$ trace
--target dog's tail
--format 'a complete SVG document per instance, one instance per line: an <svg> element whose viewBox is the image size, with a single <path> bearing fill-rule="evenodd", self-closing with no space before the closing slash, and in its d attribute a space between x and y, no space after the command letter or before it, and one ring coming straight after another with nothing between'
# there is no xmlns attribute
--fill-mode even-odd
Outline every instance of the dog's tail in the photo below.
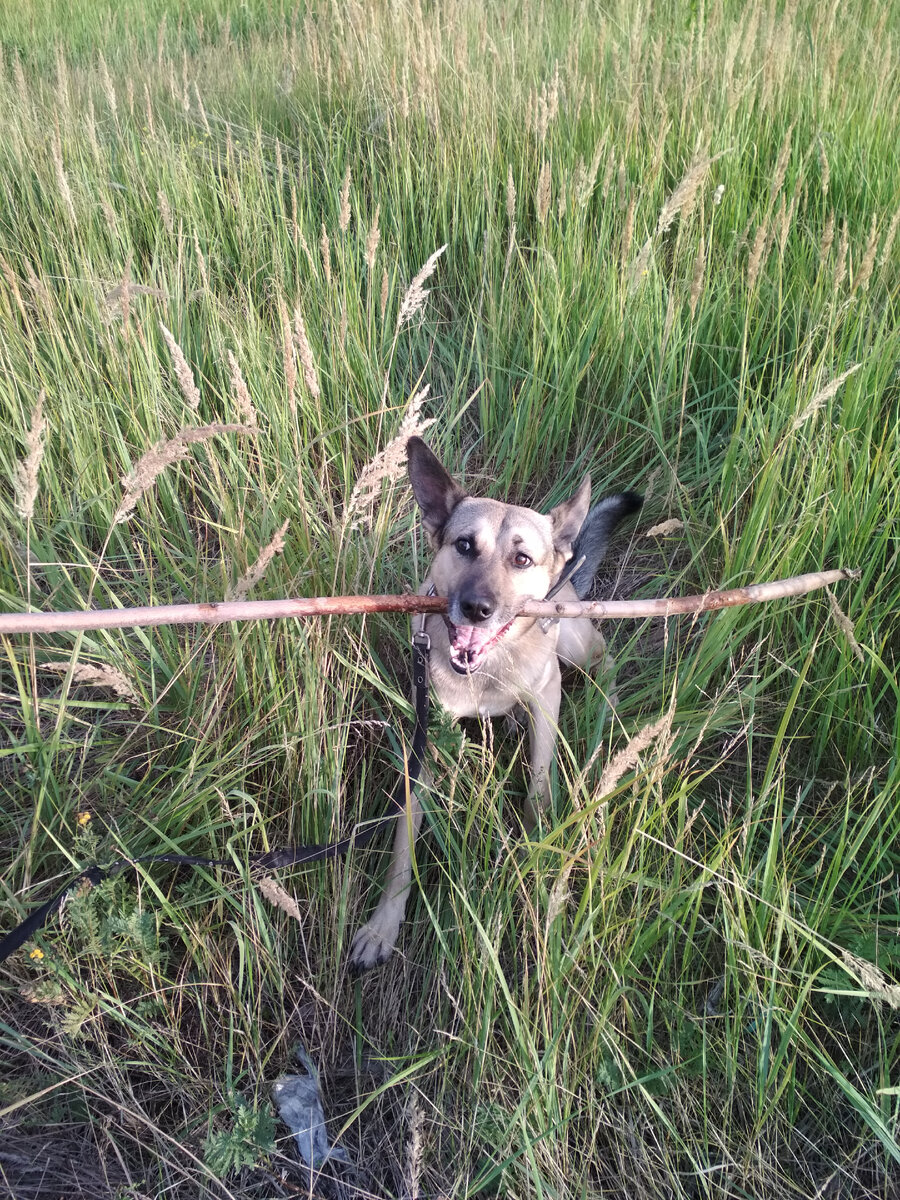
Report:
<svg viewBox="0 0 900 1200"><path fill-rule="evenodd" d="M642 506L643 496L633 492L625 492L605 498L590 510L576 538L573 548L573 558L576 562L583 555L586 561L573 574L570 580L580 600L588 596L596 573L605 555L610 535L615 527L621 520L637 511Z"/></svg>

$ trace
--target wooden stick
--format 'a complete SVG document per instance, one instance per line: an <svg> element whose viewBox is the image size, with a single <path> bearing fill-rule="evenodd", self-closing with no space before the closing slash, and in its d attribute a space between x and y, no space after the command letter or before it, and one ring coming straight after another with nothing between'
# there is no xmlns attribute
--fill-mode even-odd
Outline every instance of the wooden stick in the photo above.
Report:
<svg viewBox="0 0 900 1200"><path fill-rule="evenodd" d="M51 613L0 613L0 634L70 632L92 629L117 629L160 625L193 624L214 625L233 621L389 612L412 613L444 613L447 606L446 598L411 595L360 595L296 599L188 604ZM698 595L631 601L526 601L519 614L537 617L622 619L704 612L726 607L801 595L841 581L859 578L859 571L846 569L796 576L788 579Z"/></svg>

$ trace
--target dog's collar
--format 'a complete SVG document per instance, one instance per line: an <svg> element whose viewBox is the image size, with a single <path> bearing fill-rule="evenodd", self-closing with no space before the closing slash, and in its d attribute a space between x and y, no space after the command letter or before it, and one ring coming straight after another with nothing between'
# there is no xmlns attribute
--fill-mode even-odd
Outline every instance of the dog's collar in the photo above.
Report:
<svg viewBox="0 0 900 1200"><path fill-rule="evenodd" d="M544 599L549 600L556 596L586 560L583 554L580 558L571 560L566 566L556 583L550 589ZM543 633L547 633L551 627L559 621L559 617L546 617L540 619L538 623Z"/></svg>

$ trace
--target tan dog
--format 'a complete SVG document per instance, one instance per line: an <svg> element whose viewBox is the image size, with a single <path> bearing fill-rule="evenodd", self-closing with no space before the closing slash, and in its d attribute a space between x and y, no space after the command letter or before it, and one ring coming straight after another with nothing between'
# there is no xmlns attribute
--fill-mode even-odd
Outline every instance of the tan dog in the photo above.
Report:
<svg viewBox="0 0 900 1200"><path fill-rule="evenodd" d="M557 582L573 556L586 558L558 594L561 600L586 596L614 525L641 505L641 498L630 492L607 498L590 511L590 477L586 475L573 497L543 515L532 509L466 495L422 440L414 436L408 441L409 477L435 557L419 594L431 591L448 599L448 616L429 615L425 628L431 640L430 671L432 688L441 705L455 717L490 717L507 714L521 704L529 715L531 780L527 803L527 819L534 825L550 798L549 773L555 748L561 693L560 661L585 668L606 660L605 641L589 619L568 619L544 627L537 619L516 616L525 599L542 599ZM411 849L421 823L422 809L414 793L409 820L398 818L391 864L381 899L369 922L355 935L350 952L350 968L358 972L387 961L396 942L411 881Z"/></svg>

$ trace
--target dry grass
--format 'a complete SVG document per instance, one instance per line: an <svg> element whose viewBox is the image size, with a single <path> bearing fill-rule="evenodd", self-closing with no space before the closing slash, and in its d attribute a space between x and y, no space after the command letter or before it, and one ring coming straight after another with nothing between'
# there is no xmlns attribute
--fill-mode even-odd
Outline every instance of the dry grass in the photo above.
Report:
<svg viewBox="0 0 900 1200"><path fill-rule="evenodd" d="M237 358L232 351L228 349L227 354L231 382L232 394L237 409L245 426L255 428L258 424L258 415L249 392L249 389L241 371Z"/></svg>
<svg viewBox="0 0 900 1200"><path fill-rule="evenodd" d="M711 157L701 157L691 164L687 172L671 194L666 199L660 211L656 227L656 237L664 235L672 225L676 216L680 215L684 221L688 219L696 203L698 194L711 165L723 156L724 151Z"/></svg>
<svg viewBox="0 0 900 1200"><path fill-rule="evenodd" d="M382 484L394 485L404 476L407 458L406 448L409 438L413 436L421 437L435 422L435 418L424 418L421 412L430 392L427 385L411 398L403 415L398 432L382 450L363 468L353 489L344 514L344 522L348 526L371 523L375 506L382 497Z"/></svg>
<svg viewBox="0 0 900 1200"><path fill-rule="evenodd" d="M798 429L826 406L829 400L833 399L845 381L858 371L862 365L858 363L852 366L817 392L793 420L791 427L792 431Z"/></svg>
<svg viewBox="0 0 900 1200"><path fill-rule="evenodd" d="M77 684L110 690L117 696L123 699L136 708L144 708L143 704L131 681L118 669L107 663L88 664L59 661L46 661L41 663L39 669L46 672L68 675Z"/></svg>
<svg viewBox="0 0 900 1200"><path fill-rule="evenodd" d="M285 537L290 522L286 519L271 540L262 550L250 570L246 573L231 587L226 590L225 597L226 601L237 601L245 599L249 593L262 579L268 566L276 555L283 553L285 546Z"/></svg>
<svg viewBox="0 0 900 1200"><path fill-rule="evenodd" d="M423 286L435 271L438 260L447 248L446 243L431 255L420 270L413 278L401 302L398 313L397 326L398 331L411 322L423 312L429 291Z"/></svg>
<svg viewBox="0 0 900 1200"><path fill-rule="evenodd" d="M195 382L192 370L182 350L171 331L161 321L159 325L170 354L175 371L176 381L187 406L191 410L196 412L199 408L201 397Z"/></svg>
<svg viewBox="0 0 900 1200"><path fill-rule="evenodd" d="M130 519L136 508L138 500L150 490L160 475L170 466L185 459L188 455L190 446L204 442L218 435L229 433L254 434L257 430L250 425L219 423L204 426L183 428L173 437L159 442L143 455L132 470L122 478L123 496L113 518L114 524L120 524Z"/></svg>
<svg viewBox="0 0 900 1200"><path fill-rule="evenodd" d="M256 880L256 886L261 895L272 905L276 908L287 913L289 917L301 923L305 920L297 902L275 878L267 876Z"/></svg>
<svg viewBox="0 0 900 1200"><path fill-rule="evenodd" d="M38 477L44 453L44 436L47 425L43 412L45 394L42 390L33 408L29 428L25 438L26 448L26 455L23 462L16 464L15 471L15 508L23 520L28 522L32 521L38 490Z"/></svg>
<svg viewBox="0 0 900 1200"><path fill-rule="evenodd" d="M377 253L381 238L381 231L379 225L380 209L380 205L376 205L374 216L366 239L365 260L370 274L374 272Z"/></svg>
<svg viewBox="0 0 900 1200"><path fill-rule="evenodd" d="M321 393L318 376L312 350L308 337L301 310L298 304L294 311L293 334L294 342L298 350L305 383L312 399L320 399Z"/></svg>

